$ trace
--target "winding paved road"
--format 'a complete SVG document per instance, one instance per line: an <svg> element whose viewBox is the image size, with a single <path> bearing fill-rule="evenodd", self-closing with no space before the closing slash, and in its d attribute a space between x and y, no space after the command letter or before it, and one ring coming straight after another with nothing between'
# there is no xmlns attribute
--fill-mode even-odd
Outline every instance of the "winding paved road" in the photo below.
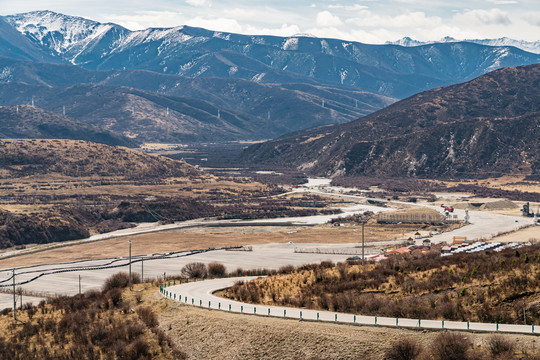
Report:
<svg viewBox="0 0 540 360"><path fill-rule="evenodd" d="M352 248L358 244L325 245L319 244L301 244L302 249L313 248L324 248L328 253L295 253L292 243L254 245L252 253L218 250L202 253L187 252L171 254L151 254L134 260L144 260L144 277L159 277L168 274L177 274L187 262L198 261L206 263L216 261L223 263L231 271L239 267L246 269L263 268L276 269L284 265L300 265L319 262L324 260L343 261L351 255L339 255L339 248ZM129 263L125 257L116 259L107 259L19 268L17 270L17 282L26 291L36 294L51 296L62 294L70 295L78 293L80 274L82 291L101 287L105 279L117 271L126 271ZM324 223L334 217L345 216L370 210L375 212L392 210L391 209L362 204L343 207L345 213L333 215L242 221L227 220L221 221L201 219L166 225L144 224L132 229L121 230L113 233L103 234L72 243L64 243L57 246L68 246L76 243L97 241L109 238L144 233L200 226L243 226L266 225L304 225ZM498 232L511 231L532 222L532 219L520 218L483 212L471 212L471 224L456 230L433 237L432 242L441 242L450 240L453 235L464 235L470 238L488 238ZM0 288L10 291L8 283L11 278L11 269L0 269ZM358 202L366 201L365 198L343 194L337 193L325 195L354 199ZM310 179L309 186L329 184L329 179ZM370 245L387 246L396 241L370 243ZM141 262L137 262L133 267L133 271L142 272ZM322 193L316 190L306 188L294 190ZM0 301L0 309L10 303ZM463 216L461 209L456 212ZM416 204L420 206L430 206L426 204ZM309 311L305 316L313 316ZM37 281L29 281L37 277Z"/></svg>
<svg viewBox="0 0 540 360"><path fill-rule="evenodd" d="M379 317L303 309L278 306L256 305L239 302L215 296L214 292L233 286L238 281L249 281L259 277L257 276L229 278L191 282L178 285L174 282L166 283L160 290L161 294L170 299L184 304L217 310L257 315L328 322L334 322L356 325L363 325L434 329L443 329L467 331L501 332L531 334L540 335L540 329L533 325L518 325L448 321Z"/></svg>

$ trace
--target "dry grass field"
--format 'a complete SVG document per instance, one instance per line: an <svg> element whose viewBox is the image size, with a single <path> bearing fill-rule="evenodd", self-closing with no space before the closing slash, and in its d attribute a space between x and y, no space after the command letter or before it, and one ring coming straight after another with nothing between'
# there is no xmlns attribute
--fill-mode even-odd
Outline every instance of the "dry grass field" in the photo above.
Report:
<svg viewBox="0 0 540 360"><path fill-rule="evenodd" d="M524 228L514 232L506 234L493 238L493 241L498 242L522 242L533 241L540 242L540 226L532 226L530 227Z"/></svg>
<svg viewBox="0 0 540 360"><path fill-rule="evenodd" d="M533 192L540 193L540 182L525 179L525 176L504 176L497 178L492 178L473 180L467 180L465 179L458 182L431 180L435 182L443 184L449 187L456 186L460 184L474 184L485 187L489 188L505 190L511 191L518 190L524 192Z"/></svg>
<svg viewBox="0 0 540 360"><path fill-rule="evenodd" d="M39 252L38 257L34 254L23 255L0 260L0 268L8 268L14 266L24 266L53 263L57 262L96 259L103 258L105 253L107 257L125 256L127 241L132 240L132 251L134 255L209 248L274 243L282 243L291 241L298 244L305 243L335 244L346 243L361 243L361 227L356 225L337 227L329 225L321 225L313 227L276 227L208 228L196 228L130 236L83 244L79 244ZM384 225L373 223L365 227L365 242L401 239L408 237L410 233L418 231L418 226L412 225Z"/></svg>

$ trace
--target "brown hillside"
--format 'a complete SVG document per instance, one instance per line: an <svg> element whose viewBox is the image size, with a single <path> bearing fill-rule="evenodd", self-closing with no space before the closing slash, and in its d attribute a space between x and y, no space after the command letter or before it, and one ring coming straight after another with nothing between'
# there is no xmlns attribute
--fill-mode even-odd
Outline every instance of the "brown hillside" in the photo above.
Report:
<svg viewBox="0 0 540 360"><path fill-rule="evenodd" d="M115 176L136 179L194 176L200 173L192 167L185 163L153 155L144 154L134 150L77 140L44 140L11 139L7 140L0 140L0 178L8 178L46 174L48 175L55 174L73 177L84 177Z"/></svg>
<svg viewBox="0 0 540 360"><path fill-rule="evenodd" d="M343 125L322 127L300 132L269 142L252 146L244 154L244 159L250 163L292 166L320 175L346 174L351 175L442 177L494 177L515 173L531 175L540 174L540 91L540 64L495 71L466 83L428 91L418 94L358 120Z"/></svg>

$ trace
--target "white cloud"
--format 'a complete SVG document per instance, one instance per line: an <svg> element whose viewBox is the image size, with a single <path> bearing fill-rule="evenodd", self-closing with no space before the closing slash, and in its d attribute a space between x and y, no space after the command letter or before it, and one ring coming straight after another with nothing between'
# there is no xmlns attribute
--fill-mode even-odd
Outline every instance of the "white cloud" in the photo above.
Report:
<svg viewBox="0 0 540 360"><path fill-rule="evenodd" d="M129 15L120 15L108 14L103 21L116 23L131 30L139 30L151 27L175 27L183 24L183 14L179 12L161 11L139 11Z"/></svg>
<svg viewBox="0 0 540 360"><path fill-rule="evenodd" d="M343 9L349 11L357 11L365 9L369 8L368 7L368 6L357 4L355 4L351 6L339 5L329 5L328 8L331 9Z"/></svg>
<svg viewBox="0 0 540 360"><path fill-rule="evenodd" d="M410 12L395 16L391 16L379 15L367 10L364 10L359 13L357 17L348 19L346 22L349 24L355 24L362 27L402 28L420 28L425 27L427 28L437 26L442 22L442 18L435 16L428 16L423 12Z"/></svg>
<svg viewBox="0 0 540 360"><path fill-rule="evenodd" d="M472 22L478 23L486 25L509 25L512 23L507 12L501 10L497 8L492 8L494 9L486 10L480 9L470 10L463 13L456 14L454 17L455 20L465 23L469 24Z"/></svg>
<svg viewBox="0 0 540 360"><path fill-rule="evenodd" d="M210 3L210 2L206 0L186 0L186 3L193 6L200 7L211 4Z"/></svg>
<svg viewBox="0 0 540 360"><path fill-rule="evenodd" d="M237 20L228 18L207 18L197 17L187 21L186 25L205 28L211 30L217 30L227 32L240 33L244 30Z"/></svg>
<svg viewBox="0 0 540 360"><path fill-rule="evenodd" d="M296 13L288 12L267 6L262 7L236 7L216 10L213 14L214 17L223 17L232 18L250 25L259 24L259 26L272 27L277 27L284 23L297 23L302 22L303 17Z"/></svg>
<svg viewBox="0 0 540 360"><path fill-rule="evenodd" d="M342 23L341 19L337 16L328 11L323 11L318 13L316 19L316 23L318 26L327 27L339 26L343 24Z"/></svg>
<svg viewBox="0 0 540 360"><path fill-rule="evenodd" d="M523 16L523 19L529 24L535 26L540 26L540 12L529 12Z"/></svg>
<svg viewBox="0 0 540 360"><path fill-rule="evenodd" d="M514 0L486 0L489 2L498 5L505 5L518 4L518 1Z"/></svg>
<svg viewBox="0 0 540 360"><path fill-rule="evenodd" d="M246 26L245 31L246 33L256 35L270 35L286 37L301 33L300 28L296 25L282 24L280 28L263 28L251 26Z"/></svg>

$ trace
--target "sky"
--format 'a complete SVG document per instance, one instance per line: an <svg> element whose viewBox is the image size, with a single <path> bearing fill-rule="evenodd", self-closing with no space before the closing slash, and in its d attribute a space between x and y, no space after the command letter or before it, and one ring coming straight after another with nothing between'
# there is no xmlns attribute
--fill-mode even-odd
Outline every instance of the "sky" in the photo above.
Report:
<svg viewBox="0 0 540 360"><path fill-rule="evenodd" d="M221 31L247 34L288 36L303 34L378 44L399 39L406 36L422 41L436 41L448 36L461 40L507 37L519 40L540 41L540 0L365 0L361 1L339 0L316 1L312 0L275 0L271 1L249 0L94 0L0 0L0 14L5 15L36 10L49 10L71 15L80 16L101 22L113 22L135 31L150 27L169 27L188 25Z"/></svg>

